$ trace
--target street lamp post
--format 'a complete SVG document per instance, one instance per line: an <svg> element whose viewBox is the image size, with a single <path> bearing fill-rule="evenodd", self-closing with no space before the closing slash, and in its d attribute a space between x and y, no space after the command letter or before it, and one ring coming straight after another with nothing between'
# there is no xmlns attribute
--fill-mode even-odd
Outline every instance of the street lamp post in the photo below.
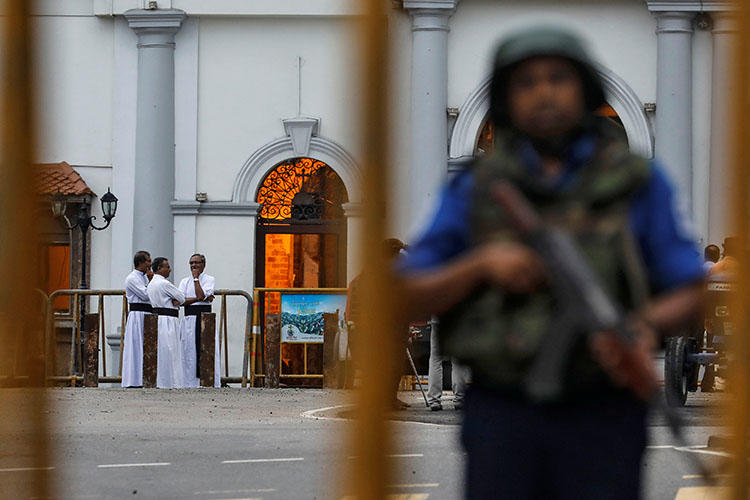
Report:
<svg viewBox="0 0 750 500"><path fill-rule="evenodd" d="M98 227L92 222L97 217L90 215L90 201L88 195L84 195L75 223L72 224L65 214L66 208L66 201L60 190L53 196L51 205L53 217L63 219L68 230L79 228L81 233L81 268L80 289L87 289L88 285L86 280L87 234L89 229L102 230L107 228L116 214L118 200L109 189L101 198L102 213L105 221L105 225ZM85 297L81 297L79 315L79 331L83 334L86 306ZM82 360L81 346L78 348L78 359Z"/></svg>

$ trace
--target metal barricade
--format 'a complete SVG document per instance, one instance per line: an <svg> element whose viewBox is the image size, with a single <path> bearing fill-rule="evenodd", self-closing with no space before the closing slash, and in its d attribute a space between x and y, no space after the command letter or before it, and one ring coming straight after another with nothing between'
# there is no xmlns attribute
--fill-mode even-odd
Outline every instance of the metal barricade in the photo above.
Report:
<svg viewBox="0 0 750 500"><path fill-rule="evenodd" d="M104 383L115 383L121 381L122 350L123 346L125 326L128 313L128 306L124 290L110 289L64 289L53 292L47 299L47 311L45 327L45 379L49 382L67 381L73 386L84 379L81 375L77 375L75 369L76 359L80 357L80 346L82 337L80 312L80 302L84 297L97 296L97 309L102 350L102 370L105 375L98 377L98 381ZM53 305L54 299L61 296L68 296L72 298L70 318L74 324L71 330L71 351L67 376L60 376L50 375L50 364L54 364L54 353L53 344L55 337L55 316L64 316L54 312ZM122 296L122 302L120 352L120 369L117 376L106 376L107 371L106 336L106 329L104 296Z"/></svg>
<svg viewBox="0 0 750 500"><path fill-rule="evenodd" d="M223 383L236 383L240 382L242 387L247 387L249 354L250 347L252 316L254 310L253 303L253 299L249 293L245 290L217 289L214 293L215 296L221 296L221 307L217 321L219 322L219 333L220 341L224 347L224 358L225 376L221 378ZM226 298L229 296L240 296L245 298L247 302L245 316L245 326L243 346L243 360L242 373L241 377L229 377L228 329ZM251 378L253 374L251 368Z"/></svg>
<svg viewBox="0 0 750 500"><path fill-rule="evenodd" d="M65 289L56 291L47 297L42 291L46 301L45 337L45 378L48 382L69 382L72 387L83 381L83 376L76 373L76 360L81 359L80 350L82 336L80 314L80 301L87 297L97 297L98 329L101 335L102 369L103 376L98 376L98 383L119 383L122 379L122 360L125 329L128 313L128 305L124 290L114 289ZM219 326L219 338L224 347L223 354L225 371L221 382L228 383L240 383L246 388L248 375L247 371L250 347L253 306L252 298L248 292L243 290L218 289L213 293L217 297L221 297L221 304L218 318ZM242 377L229 377L229 364L227 296L241 296L247 300L243 351ZM106 322L104 296L122 296L122 306L120 320L120 337L119 368L116 376L107 376ZM71 338L71 351L67 375L50 375L50 367L54 366L55 352L54 348L56 320L64 319L72 321ZM54 299L65 296L71 297L70 314L56 314L53 308ZM255 375L251 369L251 378Z"/></svg>

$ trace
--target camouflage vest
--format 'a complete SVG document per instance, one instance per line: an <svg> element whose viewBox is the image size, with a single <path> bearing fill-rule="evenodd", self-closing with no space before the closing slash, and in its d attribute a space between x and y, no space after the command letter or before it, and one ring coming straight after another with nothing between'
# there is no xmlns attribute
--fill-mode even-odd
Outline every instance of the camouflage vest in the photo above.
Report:
<svg viewBox="0 0 750 500"><path fill-rule="evenodd" d="M632 196L649 178L650 168L646 160L628 153L625 143L617 138L601 139L598 151L588 163L579 167L575 177L564 190L553 190L531 177L508 141L498 143L496 152L473 166L474 182L471 217L471 247L493 241L516 240L517 236L489 194L488 188L495 179L508 179L522 190L547 223L561 228L573 235L593 269L611 296L628 311L647 301L648 287L640 253L629 226L629 207ZM488 388L519 392L523 377L544 338L563 325L564 313L550 290L546 290L527 295L512 295L494 287L482 286L442 317L439 330L441 350L471 367L473 382ZM608 379L590 356L583 334L570 364L566 387L567 395L607 392L611 389Z"/></svg>

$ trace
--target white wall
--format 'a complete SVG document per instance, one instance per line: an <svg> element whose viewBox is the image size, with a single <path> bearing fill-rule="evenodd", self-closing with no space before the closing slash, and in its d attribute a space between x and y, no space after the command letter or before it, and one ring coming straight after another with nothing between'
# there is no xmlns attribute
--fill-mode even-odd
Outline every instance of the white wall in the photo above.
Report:
<svg viewBox="0 0 750 500"><path fill-rule="evenodd" d="M38 84L37 122L39 131L35 158L37 162L53 162L66 161L71 164L98 165L112 165L111 138L113 114L113 20L90 17L37 17L34 24L38 38L34 67Z"/></svg>
<svg viewBox="0 0 750 500"><path fill-rule="evenodd" d="M198 151L198 191L208 192L208 200L230 200L235 177L244 163L255 150L271 140L285 135L281 120L298 115L298 57L302 56L301 114L321 118L319 135L331 138L355 156L356 132L353 126L353 111L356 105L356 93L350 77L359 67L350 42L350 29L345 21L331 19L216 19L202 19L200 25Z"/></svg>
<svg viewBox="0 0 750 500"><path fill-rule="evenodd" d="M451 32L449 36L449 106L459 107L468 95L490 72L492 56L497 42L501 37L515 29L542 24L561 24L579 33L587 42L594 56L608 68L625 79L644 102L654 102L656 93L656 45L655 22L643 2L632 0L608 1L609 2L561 0L552 2L534 1L521 2L515 1L470 0L461 3L451 21Z"/></svg>
<svg viewBox="0 0 750 500"><path fill-rule="evenodd" d="M246 290L252 294L253 282L253 268L255 248L255 229L254 218L233 216L202 216L197 219L197 236L196 251L205 255L207 263L205 272L215 277L217 288ZM242 297L229 297L227 301L230 364L230 376L240 376L242 368L246 302ZM189 271L187 263L174 263L174 281L178 284L180 279L188 275ZM220 298L213 303L213 312L217 314L217 326L219 321L220 305ZM222 377L225 372L222 367Z"/></svg>

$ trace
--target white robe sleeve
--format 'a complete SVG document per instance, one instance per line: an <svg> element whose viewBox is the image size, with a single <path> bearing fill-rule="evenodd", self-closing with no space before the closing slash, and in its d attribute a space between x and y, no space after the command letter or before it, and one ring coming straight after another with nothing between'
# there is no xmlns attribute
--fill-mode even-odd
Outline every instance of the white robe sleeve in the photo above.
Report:
<svg viewBox="0 0 750 500"><path fill-rule="evenodd" d="M201 287L205 293L205 297L207 298L214 295L215 291L215 278L211 276L205 276L204 282L201 283Z"/></svg>
<svg viewBox="0 0 750 500"><path fill-rule="evenodd" d="M168 281L164 287L164 292L170 297L178 301L181 306L185 301L185 295L176 287Z"/></svg>
<svg viewBox="0 0 750 500"><path fill-rule="evenodd" d="M149 298L146 285L133 278L132 276L128 276L126 280L126 290L135 295L138 299L143 300L148 302Z"/></svg>
<svg viewBox="0 0 750 500"><path fill-rule="evenodd" d="M186 277L181 280L178 287L181 293L182 292L187 298L188 289L187 291L187 286L189 278Z"/></svg>

